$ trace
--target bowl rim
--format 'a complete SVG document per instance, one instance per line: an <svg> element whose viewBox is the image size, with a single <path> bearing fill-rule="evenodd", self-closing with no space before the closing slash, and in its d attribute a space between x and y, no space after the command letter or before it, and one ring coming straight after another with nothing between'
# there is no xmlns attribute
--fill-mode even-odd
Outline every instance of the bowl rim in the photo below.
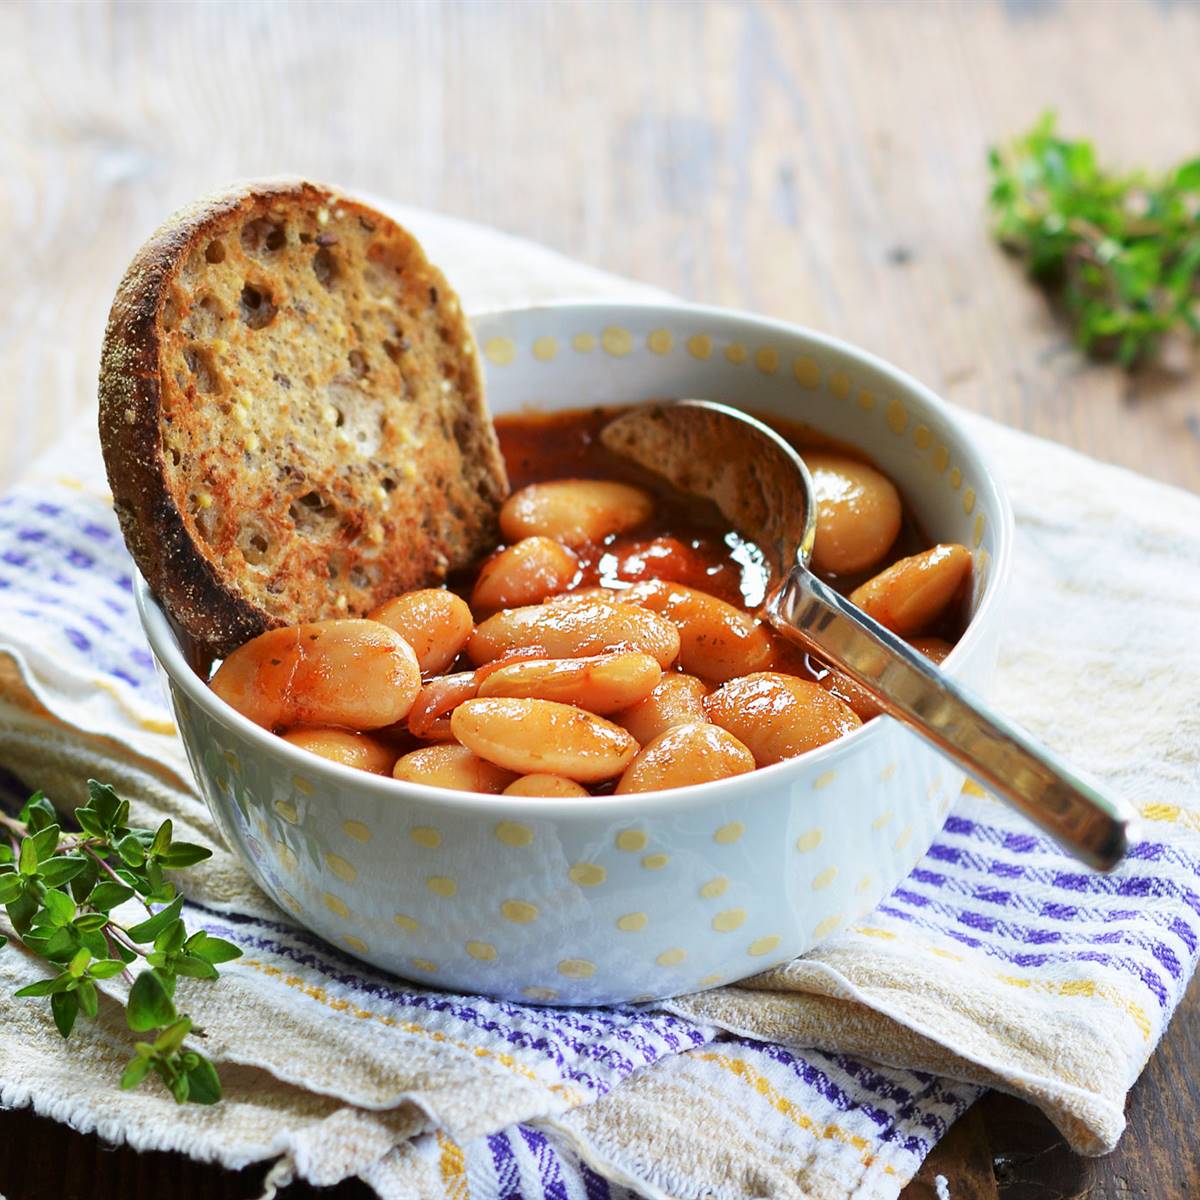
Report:
<svg viewBox="0 0 1200 1200"><path fill-rule="evenodd" d="M752 783L760 786L787 785L786 774L824 767L827 761L851 754L881 738L893 718L882 715L843 737L791 759L730 778L668 790L593 797L594 804L574 798L481 794L428 786L364 772L305 751L252 722L219 698L187 662L174 626L139 572L134 571L135 604L145 633L156 658L171 681L210 718L241 735L269 757L281 760L290 770L343 787L349 785L386 802L406 798L463 812L562 821L655 816L687 810L701 800L733 799L734 793ZM964 428L949 404L924 384L884 360L841 339L797 324L739 310L679 301L580 299L491 308L468 315L473 332L480 323L528 313L555 312L615 316L633 310L643 315L682 316L799 339L880 373L898 393L913 397L937 415L975 462L976 491L995 531L995 549L979 608L942 666L952 677L989 626L998 620L1010 576L1014 534L1012 506L986 452Z"/></svg>

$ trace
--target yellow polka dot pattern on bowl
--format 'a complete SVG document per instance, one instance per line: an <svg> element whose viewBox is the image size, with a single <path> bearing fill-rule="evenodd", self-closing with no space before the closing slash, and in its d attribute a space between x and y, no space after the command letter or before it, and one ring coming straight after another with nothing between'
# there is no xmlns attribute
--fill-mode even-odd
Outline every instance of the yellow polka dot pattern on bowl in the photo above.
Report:
<svg viewBox="0 0 1200 1200"><path fill-rule="evenodd" d="M437 849L441 844L442 839L439 831L430 827L415 827L409 830L409 837L416 845L429 849Z"/></svg>
<svg viewBox="0 0 1200 1200"><path fill-rule="evenodd" d="M641 861L641 867L647 870L658 870L664 868L670 861L669 856L665 854L659 853L644 856Z"/></svg>
<svg viewBox="0 0 1200 1200"><path fill-rule="evenodd" d="M650 333L647 339L647 347L654 353L658 355L665 355L671 352L673 344L673 337L670 331L665 329L657 329Z"/></svg>
<svg viewBox="0 0 1200 1200"><path fill-rule="evenodd" d="M334 853L326 853L325 858L326 865L336 876L346 882L355 882L358 877L358 870L354 865L344 858Z"/></svg>
<svg viewBox="0 0 1200 1200"><path fill-rule="evenodd" d="M793 360L793 374L796 381L803 389L812 390L819 386L821 377L820 367L814 359L808 356L799 356Z"/></svg>
<svg viewBox="0 0 1200 1200"><path fill-rule="evenodd" d="M509 899L501 903L500 912L506 920L519 924L528 924L534 922L539 917L539 910L536 905L525 901Z"/></svg>
<svg viewBox="0 0 1200 1200"><path fill-rule="evenodd" d="M344 919L349 918L350 914L350 910L344 900L334 894L326 892L322 894L322 899L327 908L336 915Z"/></svg>
<svg viewBox="0 0 1200 1200"><path fill-rule="evenodd" d="M712 338L704 334L697 334L688 339L687 348L690 355L699 360L706 360L712 355Z"/></svg>
<svg viewBox="0 0 1200 1200"><path fill-rule="evenodd" d="M591 333L582 332L572 337L572 346L577 352L584 353L588 353L594 350L596 345L596 339Z"/></svg>
<svg viewBox="0 0 1200 1200"><path fill-rule="evenodd" d="M809 853L821 843L823 836L823 831L819 828L814 828L807 831L798 837L796 844L797 850L802 853Z"/></svg>
<svg viewBox="0 0 1200 1200"><path fill-rule="evenodd" d="M343 821L342 828L343 833L352 839L365 844L371 840L372 832L369 827L361 822L351 820Z"/></svg>
<svg viewBox="0 0 1200 1200"><path fill-rule="evenodd" d="M398 914L394 916L393 920L395 925L406 933L416 933L420 928L420 923L415 919L405 914Z"/></svg>
<svg viewBox="0 0 1200 1200"><path fill-rule="evenodd" d="M534 1001L551 1002L558 999L559 993L555 989L537 986L529 986L522 989L522 994L527 998Z"/></svg>
<svg viewBox="0 0 1200 1200"><path fill-rule="evenodd" d="M766 346L759 349L755 355L755 364L759 371L765 374L773 374L778 371L780 361L778 351L772 347Z"/></svg>
<svg viewBox="0 0 1200 1200"><path fill-rule="evenodd" d="M812 935L816 938L823 938L833 933L840 925L843 919L842 914L838 913L823 920L814 927Z"/></svg>
<svg viewBox="0 0 1200 1200"><path fill-rule="evenodd" d="M513 362L516 355L516 346L512 339L505 337L493 337L484 345L484 352L489 361L498 366L504 366Z"/></svg>
<svg viewBox="0 0 1200 1200"><path fill-rule="evenodd" d="M533 344L532 351L534 358L542 362L550 362L556 357L558 350L557 340L551 336L543 336L536 339Z"/></svg>
<svg viewBox="0 0 1200 1200"><path fill-rule="evenodd" d="M557 969L559 973L569 978L580 979L590 978L595 972L596 968L594 963L583 959L564 959L558 963Z"/></svg>
<svg viewBox="0 0 1200 1200"><path fill-rule="evenodd" d="M295 804L289 801L281 799L277 799L273 806L276 813L284 820L291 824L299 824L299 814Z"/></svg>
<svg viewBox="0 0 1200 1200"><path fill-rule="evenodd" d="M605 882L607 875L606 868L594 863L581 862L573 865L568 872L569 877L573 883L581 887L592 887L601 885Z"/></svg>
<svg viewBox="0 0 1200 1200"><path fill-rule="evenodd" d="M745 827L741 821L733 821L718 828L713 835L714 842L724 845L736 843L744 835Z"/></svg>
<svg viewBox="0 0 1200 1200"><path fill-rule="evenodd" d="M465 944L466 953L473 959L480 961L495 961L498 956L495 946L487 942L471 940Z"/></svg>
<svg viewBox="0 0 1200 1200"><path fill-rule="evenodd" d="M616 927L623 932L638 932L644 929L648 923L648 915L643 912L627 913L616 920Z"/></svg>
<svg viewBox="0 0 1200 1200"><path fill-rule="evenodd" d="M734 365L740 365L746 362L748 358L748 351L746 347L740 343L736 342L732 342L726 348L724 354L727 361Z"/></svg>
<svg viewBox="0 0 1200 1200"><path fill-rule="evenodd" d="M772 934L760 937L751 942L747 949L749 955L757 957L768 954L778 947L781 939L779 935Z"/></svg>
<svg viewBox="0 0 1200 1200"><path fill-rule="evenodd" d="M817 874L813 879L812 884L812 890L817 891L823 890L833 883L838 873L837 866L832 866Z"/></svg>
<svg viewBox="0 0 1200 1200"><path fill-rule="evenodd" d="M495 837L504 844L513 847L522 847L529 846L534 840L533 830L519 823L505 821L499 823L495 829Z"/></svg>
<svg viewBox="0 0 1200 1200"><path fill-rule="evenodd" d="M721 911L714 916L711 923L714 930L718 932L730 932L737 929L745 922L747 915L745 909L740 907Z"/></svg>
<svg viewBox="0 0 1200 1200"><path fill-rule="evenodd" d="M723 895L727 890L729 881L727 877L720 876L713 879L705 883L700 887L699 892L702 898L709 899L717 898Z"/></svg>
<svg viewBox="0 0 1200 1200"><path fill-rule="evenodd" d="M615 841L617 849L626 852L638 852L646 847L648 840L646 833L642 830L629 829L618 832Z"/></svg>
<svg viewBox="0 0 1200 1200"><path fill-rule="evenodd" d="M630 332L626 329L618 327L608 327L603 332L601 338L601 344L605 352L614 357L623 357L629 354L632 348L632 338Z"/></svg>
<svg viewBox="0 0 1200 1200"><path fill-rule="evenodd" d="M687 956L687 952L683 948L675 947L664 951L657 956L655 961L659 966L666 967L671 967L678 966L686 960Z"/></svg>
<svg viewBox="0 0 1200 1200"><path fill-rule="evenodd" d="M343 934L340 939L343 944L349 949L360 954L365 954L369 953L369 947L362 939L352 934Z"/></svg>
<svg viewBox="0 0 1200 1200"><path fill-rule="evenodd" d="M437 876L427 878L426 884L429 891L438 896L445 898L453 897L457 892L457 884L452 878Z"/></svg>

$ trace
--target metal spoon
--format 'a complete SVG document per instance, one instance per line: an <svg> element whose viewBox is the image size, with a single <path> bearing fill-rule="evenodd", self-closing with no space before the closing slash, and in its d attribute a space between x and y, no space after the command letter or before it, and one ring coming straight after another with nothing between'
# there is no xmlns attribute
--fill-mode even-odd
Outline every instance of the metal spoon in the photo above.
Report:
<svg viewBox="0 0 1200 1200"><path fill-rule="evenodd" d="M1080 860L1105 871L1115 866L1126 852L1133 816L1123 801L1106 795L1018 727L1001 717L921 654L819 579L808 567L816 534L817 506L811 477L801 457L776 432L740 411L708 401L686 400L635 408L611 421L600 435L607 447L669 481L679 491L712 499L733 528L757 545L771 566L774 586L766 601L766 617L786 638L818 653L865 688L890 715L903 722L962 767L982 785L1006 799Z"/></svg>

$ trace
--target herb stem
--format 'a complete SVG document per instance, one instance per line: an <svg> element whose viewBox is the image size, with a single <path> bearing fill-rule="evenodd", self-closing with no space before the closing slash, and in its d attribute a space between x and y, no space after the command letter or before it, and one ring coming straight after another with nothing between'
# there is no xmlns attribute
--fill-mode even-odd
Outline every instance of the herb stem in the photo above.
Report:
<svg viewBox="0 0 1200 1200"><path fill-rule="evenodd" d="M105 859L99 855L89 846L85 844L83 848L111 878L115 882L124 887L129 886L120 877ZM154 911L151 905L143 897L137 897L152 916Z"/></svg>

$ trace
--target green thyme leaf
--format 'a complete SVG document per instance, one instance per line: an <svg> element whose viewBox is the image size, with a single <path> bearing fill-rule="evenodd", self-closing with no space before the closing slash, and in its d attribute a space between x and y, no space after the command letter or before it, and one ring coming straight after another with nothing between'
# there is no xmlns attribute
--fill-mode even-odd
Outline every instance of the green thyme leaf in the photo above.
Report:
<svg viewBox="0 0 1200 1200"><path fill-rule="evenodd" d="M205 1056L197 1055L198 1061L195 1066L188 1070L186 1076L189 1086L189 1100L194 1103L209 1105L218 1103L222 1095L220 1080L216 1070L211 1062Z"/></svg>
<svg viewBox="0 0 1200 1200"><path fill-rule="evenodd" d="M211 857L211 850L194 844L180 842L174 843L157 858L163 867L174 870L182 869L194 865Z"/></svg>
<svg viewBox="0 0 1200 1200"><path fill-rule="evenodd" d="M63 1038L67 1038L73 1028L80 1006L79 998L76 992L61 991L51 996L51 1009L56 1026Z"/></svg>
<svg viewBox="0 0 1200 1200"><path fill-rule="evenodd" d="M127 930L127 934L134 942L145 943L153 941L161 931L178 919L182 906L183 901L182 897L178 897L169 905L147 920Z"/></svg>
<svg viewBox="0 0 1200 1200"><path fill-rule="evenodd" d="M99 882L87 897L87 901L90 907L106 912L132 898L135 893L133 889L109 880Z"/></svg>
<svg viewBox="0 0 1200 1200"><path fill-rule="evenodd" d="M157 970L151 969L140 974L134 982L127 1003L127 1022L130 1029L139 1032L155 1029L173 1022L176 1018L175 1007Z"/></svg>
<svg viewBox="0 0 1200 1200"><path fill-rule="evenodd" d="M142 1082L153 1066L153 1059L139 1054L128 1063L122 1075L119 1086L126 1091L136 1087Z"/></svg>
<svg viewBox="0 0 1200 1200"><path fill-rule="evenodd" d="M39 874L48 887L56 887L73 879L85 870L87 863L84 859L71 856L58 856L43 862L39 869Z"/></svg>

